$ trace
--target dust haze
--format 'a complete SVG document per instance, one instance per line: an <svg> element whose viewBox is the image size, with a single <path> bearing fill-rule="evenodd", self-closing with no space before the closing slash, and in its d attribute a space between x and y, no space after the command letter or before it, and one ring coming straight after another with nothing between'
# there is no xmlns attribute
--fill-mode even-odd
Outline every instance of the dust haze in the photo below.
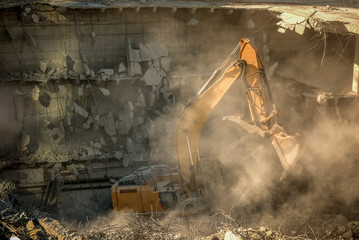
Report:
<svg viewBox="0 0 359 240"><path fill-rule="evenodd" d="M301 89L292 89L289 81L276 79L274 75L270 80L275 102L279 108L281 124L293 133L300 133L304 139L299 163L291 177L283 182L279 182L282 170L278 157L269 139L248 133L237 124L222 120L225 116L237 113L249 116L245 93L240 83L236 82L211 114L202 133L199 148L202 164L213 160L218 161L225 180L223 184L216 185L216 189L211 189L212 198L211 209L222 209L234 215L242 214L244 209L247 215L260 213L263 217L267 214L278 216L294 212L299 215L331 212L345 215L350 213L359 196L359 180L356 176L358 153L357 146L359 125L354 118L359 112L353 112L358 102L351 101L349 111L344 104L338 107L342 113L340 118L334 106L320 105L315 98L307 99L302 95ZM190 63L179 65L174 69L174 75L184 76L176 80L171 80L171 87L176 96L176 104L172 104L168 112L152 120L157 129L150 134L151 144L151 159L156 163L163 163L176 167L174 148L174 131L188 100L196 94L205 81L206 77L188 77L185 73L203 73L209 77L215 68L219 66L231 49L227 45L228 51L209 56L200 52L205 47L198 46L199 50L193 49L192 53L170 52L171 56L181 56L173 62ZM316 71L322 50L319 46L315 53L307 54L314 57L313 64L301 53L292 53L292 62L298 59L311 67L301 74L299 70L287 69L289 60L278 66L277 72L298 79L306 79L308 83L322 87L323 79L309 79L308 74ZM112 216L105 217L124 224L128 223L123 216ZM262 34L256 33L256 43L262 44ZM220 42L221 35L210 39L214 42ZM238 33L238 39L230 45L234 47L241 37ZM188 38L197 37L189 32ZM196 25L187 27L195 31ZM336 69L336 75L340 75L340 68ZM161 221L167 221L173 217L167 217ZM336 63L337 57L332 60ZM183 21L177 21L183 25Z"/></svg>

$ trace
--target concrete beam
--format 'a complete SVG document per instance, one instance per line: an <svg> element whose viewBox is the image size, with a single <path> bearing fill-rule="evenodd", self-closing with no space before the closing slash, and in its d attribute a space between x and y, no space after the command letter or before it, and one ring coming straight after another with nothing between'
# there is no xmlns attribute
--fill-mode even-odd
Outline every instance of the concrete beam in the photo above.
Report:
<svg viewBox="0 0 359 240"><path fill-rule="evenodd" d="M359 37L358 35L356 36L354 60L353 73L352 90L353 91L356 93L359 93Z"/></svg>

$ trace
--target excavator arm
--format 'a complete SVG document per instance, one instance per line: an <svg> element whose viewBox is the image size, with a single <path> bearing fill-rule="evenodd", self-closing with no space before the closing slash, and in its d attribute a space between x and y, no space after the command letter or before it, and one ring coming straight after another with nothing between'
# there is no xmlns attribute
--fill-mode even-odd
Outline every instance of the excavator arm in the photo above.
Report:
<svg viewBox="0 0 359 240"><path fill-rule="evenodd" d="M262 63L257 50L250 43L249 39L241 39L240 42L221 67L215 71L215 72L199 92L196 97L189 102L180 119L175 134L175 149L178 163L178 167L184 181L189 185L192 190L197 190L198 188L196 181L196 167L199 156L198 151L198 145L202 130L211 112L218 103L237 80L243 81L246 92L246 96L251 116L252 123L248 123L237 116L227 116L226 119L237 123L251 133L257 133L263 137L268 137L271 141L278 155L284 170L281 179L285 178L291 168L296 163L300 147L296 136L292 136L286 133L284 129L277 123L277 109L273 103L271 94ZM229 60L235 53L240 46L239 58L227 67L219 78L218 77L222 70Z"/></svg>

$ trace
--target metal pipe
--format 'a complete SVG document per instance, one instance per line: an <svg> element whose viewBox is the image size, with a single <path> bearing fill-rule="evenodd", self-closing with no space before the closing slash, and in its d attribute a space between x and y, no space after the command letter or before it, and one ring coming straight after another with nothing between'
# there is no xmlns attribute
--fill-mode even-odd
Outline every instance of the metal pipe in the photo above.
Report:
<svg viewBox="0 0 359 240"><path fill-rule="evenodd" d="M240 47L240 43L241 45L240 41L235 48L234 48L230 54L222 64L219 68L217 68L211 76L200 90L197 94L197 96L201 95L207 88L218 76L221 72L223 68L224 68L235 53L237 52Z"/></svg>
<svg viewBox="0 0 359 240"><path fill-rule="evenodd" d="M183 131L185 135L186 139L187 147L189 155L189 156L191 163L192 167L194 165L193 163L193 159L191 151L190 142L189 144L188 129L186 128L184 128Z"/></svg>

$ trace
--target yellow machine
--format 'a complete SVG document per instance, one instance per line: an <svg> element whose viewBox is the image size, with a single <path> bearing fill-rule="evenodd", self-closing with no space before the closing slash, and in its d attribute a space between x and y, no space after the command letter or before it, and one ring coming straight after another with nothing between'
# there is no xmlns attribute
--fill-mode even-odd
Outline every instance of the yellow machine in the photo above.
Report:
<svg viewBox="0 0 359 240"><path fill-rule="evenodd" d="M155 169L159 167L166 169L164 165L146 167L136 170L134 174L123 178L112 186L112 196L113 206L115 210L134 212L150 212L163 211L177 207L184 209L190 209L198 207L199 199L201 195L200 187L197 181L199 155L198 150L198 145L201 133L209 115L217 104L236 81L241 81L246 91L246 96L251 117L252 123L245 122L240 116L227 116L226 119L237 123L251 133L257 133L263 137L269 137L279 157L282 166L284 170L281 179L285 178L297 161L300 145L297 139L299 134L294 136L287 134L277 121L277 110L272 101L272 96L258 52L248 39L241 39L239 43L222 65L217 69L195 97L189 102L180 119L175 134L175 147L179 172L168 170L160 173ZM239 50L239 57L224 70L220 77L222 70L237 51Z"/></svg>

